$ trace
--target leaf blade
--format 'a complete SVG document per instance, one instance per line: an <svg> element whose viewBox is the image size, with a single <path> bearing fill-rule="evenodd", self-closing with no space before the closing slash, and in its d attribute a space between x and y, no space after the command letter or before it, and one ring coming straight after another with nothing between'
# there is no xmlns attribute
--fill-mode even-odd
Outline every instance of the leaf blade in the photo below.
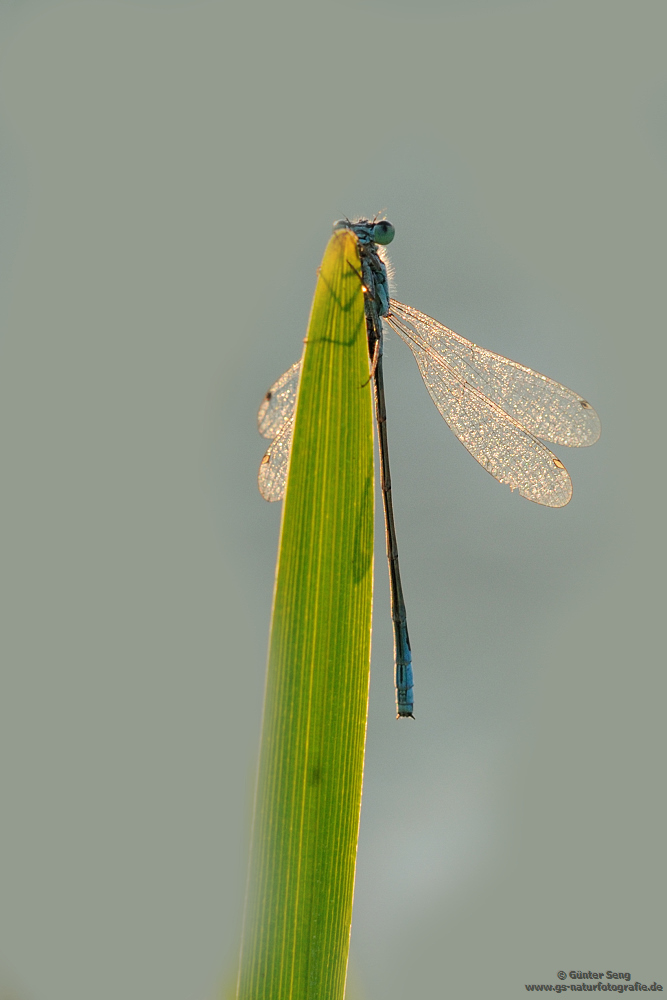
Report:
<svg viewBox="0 0 667 1000"><path fill-rule="evenodd" d="M333 234L324 256L312 307L298 397L291 461L284 505L271 634L249 886L238 994L240 1000L343 998L349 944L367 712L372 591L373 491L372 415L363 296L357 239L348 229Z"/></svg>

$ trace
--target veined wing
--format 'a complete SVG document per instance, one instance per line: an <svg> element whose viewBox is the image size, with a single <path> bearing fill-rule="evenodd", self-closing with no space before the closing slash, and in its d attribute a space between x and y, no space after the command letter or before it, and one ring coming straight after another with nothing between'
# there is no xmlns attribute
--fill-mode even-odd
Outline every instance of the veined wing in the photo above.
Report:
<svg viewBox="0 0 667 1000"><path fill-rule="evenodd" d="M475 345L419 311L391 299L388 322L408 344L417 357L417 351L426 351L432 358L436 355L465 383L479 390L511 416L532 435L556 444L577 447L593 445L600 437L600 421L595 411L587 401L561 384L522 365Z"/></svg>
<svg viewBox="0 0 667 1000"><path fill-rule="evenodd" d="M260 464L258 476L258 484L260 492L264 499L268 501L278 501L284 498L288 472L292 440L294 420L292 415L285 423L269 447Z"/></svg>
<svg viewBox="0 0 667 1000"><path fill-rule="evenodd" d="M293 418L295 408L302 361L298 361L289 368L274 384L267 393L260 407L258 414L258 428L261 435L271 440L275 438L286 421Z"/></svg>
<svg viewBox="0 0 667 1000"><path fill-rule="evenodd" d="M427 388L438 409L460 441L478 462L498 481L518 490L521 496L542 505L560 507L568 503L572 494L571 480L562 462L524 425L501 406L486 389L492 384L497 389L499 378L482 381L473 366L472 353L490 355L419 312L392 300L390 314L384 318L411 348ZM492 357L509 365L508 371L513 370L514 363L493 354ZM520 366L515 366L535 379L543 378ZM444 350L438 350L434 342L444 344Z"/></svg>
<svg viewBox="0 0 667 1000"><path fill-rule="evenodd" d="M301 365L300 361L291 366L271 388L262 402L258 414L258 427L260 434L272 441L261 462L258 475L258 484L261 495L268 501L278 501L284 497L290 458L294 418Z"/></svg>

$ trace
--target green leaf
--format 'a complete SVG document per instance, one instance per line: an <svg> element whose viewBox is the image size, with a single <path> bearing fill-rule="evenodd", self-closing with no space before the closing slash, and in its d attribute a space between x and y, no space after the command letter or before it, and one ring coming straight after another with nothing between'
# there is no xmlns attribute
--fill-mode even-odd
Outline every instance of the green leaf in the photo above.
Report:
<svg viewBox="0 0 667 1000"><path fill-rule="evenodd" d="M374 485L371 393L360 262L356 237L347 229L333 235L322 261L310 318L298 398L290 468L284 505L273 612L248 894L238 993L238 1000L342 1000L345 989L360 808L370 662Z"/></svg>

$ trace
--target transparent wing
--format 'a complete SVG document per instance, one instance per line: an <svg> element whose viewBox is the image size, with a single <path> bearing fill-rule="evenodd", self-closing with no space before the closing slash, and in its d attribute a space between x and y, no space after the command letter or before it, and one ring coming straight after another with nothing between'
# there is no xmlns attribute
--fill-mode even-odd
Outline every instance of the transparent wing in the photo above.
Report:
<svg viewBox="0 0 667 1000"><path fill-rule="evenodd" d="M301 369L301 361L298 361L289 368L274 384L267 393L260 407L258 414L258 428L261 435L271 440L275 438L286 421L293 418Z"/></svg>
<svg viewBox="0 0 667 1000"><path fill-rule="evenodd" d="M534 391L523 393L528 401L524 407L530 413L536 413L536 386L542 384L543 377L526 368L477 347L418 311L392 300L390 314L384 319L405 341L412 350L427 388L438 409L456 436L477 461L495 478L531 501L551 507L561 507L568 503L572 494L571 480L561 461L537 438L536 433L505 409L499 400L524 398L508 386L511 373L517 372ZM545 378L546 383L577 401L580 409L587 412L579 396ZM501 376L504 364L507 374ZM594 413L599 435L599 424Z"/></svg>
<svg viewBox="0 0 667 1000"><path fill-rule="evenodd" d="M436 355L464 382L480 391L509 414L532 435L553 443L573 447L590 446L600 437L600 421L595 411L585 399L559 383L524 366L477 346L415 309L391 299L389 323L414 351L426 351L432 357Z"/></svg>
<svg viewBox="0 0 667 1000"><path fill-rule="evenodd" d="M258 484L260 492L264 499L272 502L284 499L291 450L293 427L293 416L285 422L264 456L260 464L258 476Z"/></svg>
<svg viewBox="0 0 667 1000"><path fill-rule="evenodd" d="M261 495L268 501L277 501L283 499L286 485L291 447L294 417L301 366L300 361L291 366L271 388L262 403L258 413L258 427L261 434L272 441L261 462L258 475L258 484Z"/></svg>

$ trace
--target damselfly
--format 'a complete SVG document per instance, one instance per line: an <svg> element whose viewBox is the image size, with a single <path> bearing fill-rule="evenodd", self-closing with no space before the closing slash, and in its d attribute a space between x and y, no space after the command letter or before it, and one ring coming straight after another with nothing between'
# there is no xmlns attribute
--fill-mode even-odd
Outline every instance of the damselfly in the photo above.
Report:
<svg viewBox="0 0 667 1000"><path fill-rule="evenodd" d="M374 390L394 638L397 717L413 717L413 680L410 644L399 568L389 465L382 359L383 323L395 331L412 351L430 396L453 432L469 453L496 479L532 502L551 507L563 507L572 496L572 482L563 464L541 441L573 447L589 446L599 439L600 423L596 412L586 400L557 382L522 365L477 346L417 310L390 298L384 247L392 241L396 230L387 220L336 221L334 230L349 228L358 239L361 262L370 367ZM282 500L286 486L301 362L295 363L269 390L258 413L259 432L272 442L259 467L259 489L266 501Z"/></svg>

